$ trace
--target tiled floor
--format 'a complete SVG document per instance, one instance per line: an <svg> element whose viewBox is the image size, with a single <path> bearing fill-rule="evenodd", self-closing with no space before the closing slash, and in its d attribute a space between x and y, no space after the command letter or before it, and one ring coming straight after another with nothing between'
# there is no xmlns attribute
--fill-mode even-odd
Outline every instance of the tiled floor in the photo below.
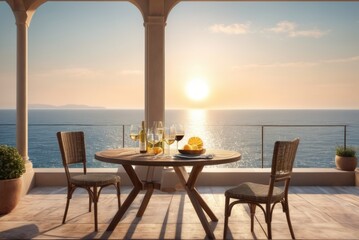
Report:
<svg viewBox="0 0 359 240"><path fill-rule="evenodd" d="M182 192L171 193L155 192L142 218L135 218L136 212L144 194L139 195L122 220L113 232L105 231L117 209L115 191L109 188L104 190L100 198L99 207L99 232L94 232L93 214L88 212L88 201L87 194L83 191L77 190L71 202L66 224L61 224L66 198L66 188L60 187L34 188L10 214L0 217L0 239L26 239L30 238L47 239L64 239L68 238L83 239L92 239L96 238L109 239L206 239L205 233L186 194ZM359 187L291 187L289 199L293 227L297 239L359 239ZM258 209L256 214L255 231L251 234L247 205L237 205L233 210L229 223L229 229L228 238L233 239L261 239L266 238L264 220L262 212ZM216 238L221 239L223 228L224 192L227 187L200 187L199 192L220 220L216 222L210 222ZM288 239L290 236L285 217L281 210L281 206L277 205L274 212L272 225L273 239ZM122 187L122 201L126 198L130 191L130 187Z"/></svg>

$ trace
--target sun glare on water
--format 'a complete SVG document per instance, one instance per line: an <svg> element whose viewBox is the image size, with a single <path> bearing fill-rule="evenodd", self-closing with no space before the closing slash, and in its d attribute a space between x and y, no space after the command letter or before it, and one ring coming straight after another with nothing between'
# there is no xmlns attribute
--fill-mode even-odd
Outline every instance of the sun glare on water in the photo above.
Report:
<svg viewBox="0 0 359 240"><path fill-rule="evenodd" d="M187 83L186 88L186 93L188 97L192 100L199 101L204 99L208 96L209 92L209 88L207 82L202 79L198 78L194 79L193 79Z"/></svg>

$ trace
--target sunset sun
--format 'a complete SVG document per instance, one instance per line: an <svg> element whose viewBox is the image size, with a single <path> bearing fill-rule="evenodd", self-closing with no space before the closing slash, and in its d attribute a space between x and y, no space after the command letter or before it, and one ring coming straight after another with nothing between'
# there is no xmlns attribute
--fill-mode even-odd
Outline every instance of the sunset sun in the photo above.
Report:
<svg viewBox="0 0 359 240"><path fill-rule="evenodd" d="M199 101L204 99L208 96L209 92L209 88L207 83L205 80L198 78L197 78L189 81L186 86L186 93L188 97L192 100Z"/></svg>

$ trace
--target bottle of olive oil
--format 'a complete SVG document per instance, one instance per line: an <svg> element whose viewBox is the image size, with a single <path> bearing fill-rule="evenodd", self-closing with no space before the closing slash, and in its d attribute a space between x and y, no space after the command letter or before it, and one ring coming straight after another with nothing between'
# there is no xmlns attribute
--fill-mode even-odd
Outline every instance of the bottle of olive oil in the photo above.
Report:
<svg viewBox="0 0 359 240"><path fill-rule="evenodd" d="M140 153L146 153L147 151L147 138L145 125L145 121L142 121L142 124L141 129L139 133L139 143Z"/></svg>

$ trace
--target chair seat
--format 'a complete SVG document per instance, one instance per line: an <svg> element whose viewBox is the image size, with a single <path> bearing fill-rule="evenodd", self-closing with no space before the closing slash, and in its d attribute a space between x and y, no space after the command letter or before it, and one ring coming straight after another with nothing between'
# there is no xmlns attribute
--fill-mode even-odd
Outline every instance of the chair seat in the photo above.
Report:
<svg viewBox="0 0 359 240"><path fill-rule="evenodd" d="M71 183L75 185L82 186L102 186L106 185L113 184L120 182L120 177L116 175L110 174L83 174L79 175L71 176Z"/></svg>
<svg viewBox="0 0 359 240"><path fill-rule="evenodd" d="M245 182L236 187L229 189L225 192L225 196L227 197L239 199L247 201L257 202L262 203L266 203L268 199L268 195L269 185L266 185L249 182ZM277 187L274 187L271 202L276 202L281 200L284 196L284 192L281 188Z"/></svg>

